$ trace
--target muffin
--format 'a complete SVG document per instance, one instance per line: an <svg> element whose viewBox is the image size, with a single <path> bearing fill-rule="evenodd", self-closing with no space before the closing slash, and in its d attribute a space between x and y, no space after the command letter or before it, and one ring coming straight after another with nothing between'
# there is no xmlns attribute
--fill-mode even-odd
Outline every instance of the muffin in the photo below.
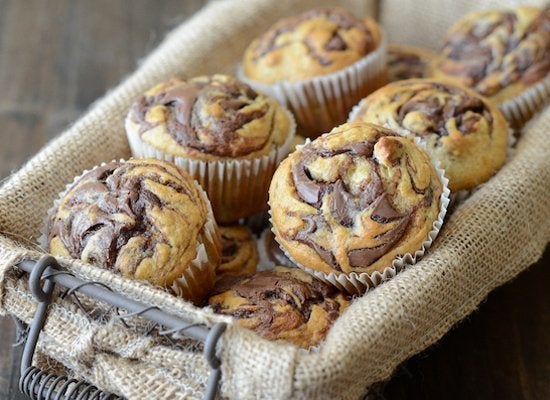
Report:
<svg viewBox="0 0 550 400"><path fill-rule="evenodd" d="M508 140L508 127L505 119L498 107L473 91L465 88L435 80L412 79L389 84L365 98L353 113L349 120L356 120L385 126L403 135L415 135L423 140L428 150L444 170L451 191L469 190L486 181L502 166L505 160Z"/></svg>
<svg viewBox="0 0 550 400"><path fill-rule="evenodd" d="M245 52L239 76L253 87L276 98L294 112L299 123L305 130L309 137L314 137L340 123L344 122L351 108L359 99L385 83L385 41L376 22L372 18L359 19L346 10L335 8L310 10L302 14L281 20L249 45Z"/></svg>
<svg viewBox="0 0 550 400"><path fill-rule="evenodd" d="M550 68L550 8L518 7L517 9L481 11L468 14L449 29L443 41L442 56L434 65L433 77L452 79L475 90L479 93L500 104L507 118L516 125L523 122L544 105L550 95L550 79L548 75Z"/></svg>
<svg viewBox="0 0 550 400"><path fill-rule="evenodd" d="M392 44L388 46L387 65L389 82L415 78L425 78L429 77L431 63L437 56L437 54L427 49L412 46Z"/></svg>
<svg viewBox="0 0 550 400"><path fill-rule="evenodd" d="M150 157L169 160L188 171L202 186L209 195L217 222L228 224L266 209L268 184L276 166L288 153L295 129L292 115L274 100L257 92L244 83L228 76L215 75L195 78L188 80L171 79L150 89L133 104L126 119L126 130L133 155L137 157Z"/></svg>
<svg viewBox="0 0 550 400"><path fill-rule="evenodd" d="M228 227L220 227L222 251L221 263L217 270L217 277L218 279L225 275L240 276L238 275L252 274L256 271L256 267L258 263L258 254L255 241L247 227L237 225Z"/></svg>
<svg viewBox="0 0 550 400"><path fill-rule="evenodd" d="M169 162L150 159L135 159L124 162L112 162L99 166L77 178L60 197L50 212L45 230L46 250L55 256L64 256L74 258L120 274L131 279L142 280L170 289L176 294L195 302L201 300L214 285L215 271L220 262L221 247L218 229L206 195L187 173Z"/></svg>
<svg viewBox="0 0 550 400"><path fill-rule="evenodd" d="M267 228L262 233L258 241L259 264L258 269L260 270L271 269L277 266L284 266L295 267L295 265L285 254L275 239L274 235L271 228Z"/></svg>
<svg viewBox="0 0 550 400"><path fill-rule="evenodd" d="M299 149L283 161L275 173L270 188L270 201L273 229L277 240L292 261L315 275L351 292L363 291L380 282L372 280L372 274L376 272L378 277L393 267L396 258L407 258L411 263L431 244L441 225L448 199L448 192L445 181L433 165L429 155L410 138L402 137L390 130L372 124L352 122L340 126Z"/></svg>
<svg viewBox="0 0 550 400"><path fill-rule="evenodd" d="M217 282L216 286L208 302L215 312L235 317L241 326L253 330L261 336L269 340L287 341L305 349L318 345L324 338L334 322L349 305L348 299L332 287L314 278L310 275L298 269L279 266L273 270L259 272L251 276L227 277Z"/></svg>

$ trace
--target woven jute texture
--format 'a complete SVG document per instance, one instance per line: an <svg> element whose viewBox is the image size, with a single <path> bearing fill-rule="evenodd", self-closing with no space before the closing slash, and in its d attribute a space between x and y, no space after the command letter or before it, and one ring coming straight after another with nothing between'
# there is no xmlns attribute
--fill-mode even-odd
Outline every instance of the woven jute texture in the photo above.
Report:
<svg viewBox="0 0 550 400"><path fill-rule="evenodd" d="M219 348L222 361L222 395L233 398L298 399L360 398L370 384L388 377L399 363L438 340L457 322L472 312L491 290L511 279L539 258L550 239L550 205L546 197L550 190L550 111L548 107L524 128L514 155L501 171L455 210L446 223L437 241L426 258L356 301L337 322L317 352L306 353L293 346L265 341L253 333L231 325L223 336ZM432 0L421 2L385 1L379 4L358 0L333 2L314 0L250 0L214 2L172 33L124 82L91 107L90 111L5 182L0 191L0 311L30 323L36 306L25 276L13 265L23 259L38 259L42 254L35 244L46 213L56 196L73 177L101 162L130 156L123 129L124 117L131 102L145 89L177 73L187 76L218 72L231 72L249 41L277 19L320 5L337 4L354 10L357 15L377 12L393 41L435 47L445 28L468 11L480 7L477 1ZM171 342L156 336L141 336L142 326L130 329L108 314L92 320L73 300L57 298L51 307L39 344L39 351L47 356L38 358L34 362L63 363L73 376L82 377L103 388L132 399L176 398L201 398L209 369L202 356L200 345L191 341ZM229 320L174 297L145 283L129 281L113 274L75 261L61 259L62 266L83 279L103 282L117 292L195 321L207 324ZM81 302L97 311L107 307L84 297ZM516 2L491 1L499 6Z"/></svg>

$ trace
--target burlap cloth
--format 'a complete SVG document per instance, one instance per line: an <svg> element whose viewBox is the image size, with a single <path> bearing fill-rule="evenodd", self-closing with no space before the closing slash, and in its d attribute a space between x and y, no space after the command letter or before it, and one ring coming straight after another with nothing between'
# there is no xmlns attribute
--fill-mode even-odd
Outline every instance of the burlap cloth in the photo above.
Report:
<svg viewBox="0 0 550 400"><path fill-rule="evenodd" d="M297 398L359 398L372 383L387 378L399 363L438 340L457 322L472 312L491 290L512 278L539 258L550 239L550 139L550 111L548 107L525 127L515 155L499 173L458 208L449 219L435 245L424 260L356 301L336 323L318 353L305 353L292 346L268 342L236 326L229 327L220 344L222 363L222 394L227 397L276 399ZM176 73L190 76L207 73L230 72L250 40L278 18L312 7L335 2L312 0L216 1L170 34L130 77L91 107L90 111L7 180L0 190L0 310L30 322L36 305L27 287L26 277L13 265L19 260L40 258L35 245L44 216L57 193L81 171L105 161L130 155L123 129L124 117L131 102L142 91ZM184 342L175 345L154 337L145 337L113 320L92 320L70 301L57 300L51 307L39 344L40 351L68 368L74 376L81 376L101 387L130 398L201 398L209 369L196 343ZM337 3L361 13L377 13L393 41L435 47L438 39L452 22L469 10L480 7L478 0L405 2L394 0L376 4L358 0L350 0ZM81 263L62 260L64 266L80 277L104 282L114 290L179 315L209 324L223 319L204 309L199 309L146 284L128 281L103 270L95 269ZM482 7L503 6L504 1L492 1Z"/></svg>

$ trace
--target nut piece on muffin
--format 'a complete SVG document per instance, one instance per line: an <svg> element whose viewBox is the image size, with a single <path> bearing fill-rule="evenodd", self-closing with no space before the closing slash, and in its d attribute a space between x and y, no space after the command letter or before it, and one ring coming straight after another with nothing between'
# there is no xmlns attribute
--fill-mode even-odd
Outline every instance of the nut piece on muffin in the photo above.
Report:
<svg viewBox="0 0 550 400"><path fill-rule="evenodd" d="M265 210L267 198L266 192L275 167L288 153L295 129L295 124L290 113L274 100L256 91L246 84L230 76L215 75L199 77L187 80L173 79L151 88L133 104L126 119L126 131L133 155L137 157L152 157L171 161L188 171L203 187L208 194L217 220L222 223L230 223Z"/></svg>
<svg viewBox="0 0 550 400"><path fill-rule="evenodd" d="M298 266L327 274L344 275L351 273L383 272L399 255L413 254L422 247L440 214L440 198L443 191L443 183L428 154L409 138L399 136L394 132L376 125L358 122L352 122L340 126L292 153L277 169L270 188L270 201L273 227L277 239L285 251Z"/></svg>
<svg viewBox="0 0 550 400"><path fill-rule="evenodd" d="M251 276L233 277L226 277L217 282L213 293L208 302L215 312L235 317L240 325L253 330L261 336L269 340L281 340L289 342L306 349L318 345L325 337L330 327L349 305L347 297L332 287L316 279L312 276L298 269L279 266L272 270L259 272Z"/></svg>
<svg viewBox="0 0 550 400"><path fill-rule="evenodd" d="M373 93L363 100L351 116L353 120L383 125L403 135L414 135L422 139L431 155L438 160L449 181L449 187L452 191L469 190L486 181L502 166L505 160L509 133L506 121L498 107L475 92L464 87L435 80L419 79L412 79L391 83Z"/></svg>
<svg viewBox="0 0 550 400"><path fill-rule="evenodd" d="M111 162L95 168L79 177L70 185L50 212L46 228L47 250L53 255L71 257L118 273L129 278L148 281L152 284L172 289L175 293L193 301L200 301L214 285L214 270L220 264L221 248L218 229L205 194L186 172L168 162L151 159L133 159L125 162Z"/></svg>
<svg viewBox="0 0 550 400"><path fill-rule="evenodd" d="M222 250L222 254L221 263L216 272L218 279L226 275L236 276L256 273L256 267L258 263L258 254L255 241L248 229L243 226L237 225L235 226L220 227Z"/></svg>

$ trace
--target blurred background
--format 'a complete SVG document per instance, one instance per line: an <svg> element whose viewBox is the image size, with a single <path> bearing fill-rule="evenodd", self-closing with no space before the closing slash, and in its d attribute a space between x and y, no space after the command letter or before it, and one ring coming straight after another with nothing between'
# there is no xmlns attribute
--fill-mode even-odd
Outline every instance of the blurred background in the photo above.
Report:
<svg viewBox="0 0 550 400"><path fill-rule="evenodd" d="M169 30L188 18L209 2L205 0L139 0L135 1L81 0L30 1L0 0L0 179L4 180L13 171L17 169L49 140L61 132L79 117L90 105L118 83L138 65L140 60L158 44ZM375 386L369 395L368 399L550 399L550 252L548 248L543 258L512 282L494 291L474 314L457 326L438 343L402 365L390 381ZM15 337L15 328L10 318L0 317L0 399L23 399L17 389L20 349L11 347Z"/></svg>

